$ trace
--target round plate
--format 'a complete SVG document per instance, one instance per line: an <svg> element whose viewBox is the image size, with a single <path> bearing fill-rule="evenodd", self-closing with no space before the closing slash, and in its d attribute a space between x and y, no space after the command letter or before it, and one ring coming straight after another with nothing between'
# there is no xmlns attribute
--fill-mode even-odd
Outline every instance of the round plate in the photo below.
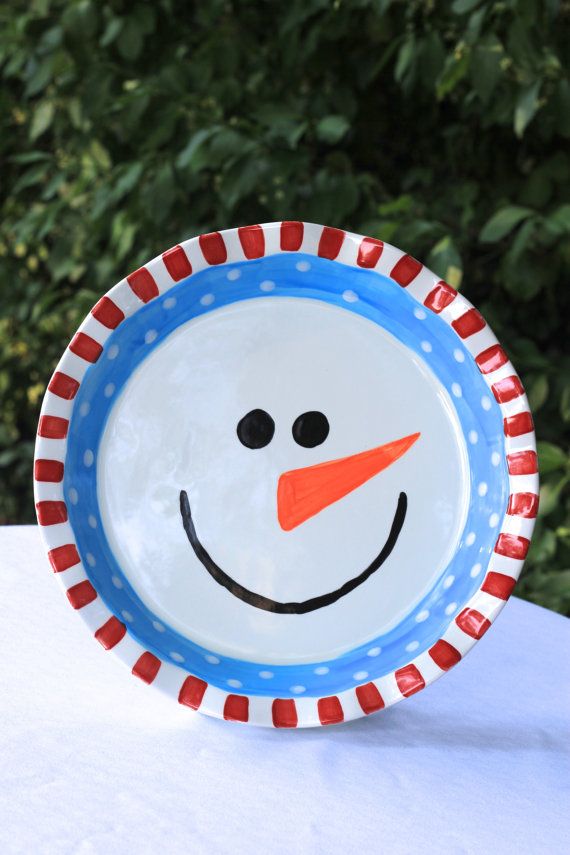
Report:
<svg viewBox="0 0 570 855"><path fill-rule="evenodd" d="M422 689L458 662L487 630L512 591L528 549L538 503L537 463L532 419L521 382L482 316L458 293L410 256L380 241L313 224L286 221L193 237L118 282L94 307L67 348L51 380L42 407L35 457L35 506L51 564L70 601L104 649L113 650L141 680L162 688L183 705L225 719L279 727L332 724L374 712Z"/></svg>

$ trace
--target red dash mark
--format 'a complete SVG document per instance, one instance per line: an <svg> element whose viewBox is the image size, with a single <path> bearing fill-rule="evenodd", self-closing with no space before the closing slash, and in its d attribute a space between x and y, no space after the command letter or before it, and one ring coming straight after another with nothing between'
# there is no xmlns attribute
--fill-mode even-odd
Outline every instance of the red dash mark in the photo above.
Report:
<svg viewBox="0 0 570 855"><path fill-rule="evenodd" d="M69 588L66 592L69 602L74 609L78 609L82 608L93 601L97 598L97 593L89 581L85 580Z"/></svg>
<svg viewBox="0 0 570 855"><path fill-rule="evenodd" d="M481 588L482 591L503 600L507 600L511 594L516 583L515 579L507 575L495 572L489 572L487 575Z"/></svg>
<svg viewBox="0 0 570 855"><path fill-rule="evenodd" d="M428 295L423 304L432 311L438 314L453 302L457 295L457 291L442 280L434 288Z"/></svg>
<svg viewBox="0 0 570 855"><path fill-rule="evenodd" d="M539 498L536 494L528 492L510 494L507 512L510 515L514 515L532 519L536 517L539 504Z"/></svg>
<svg viewBox="0 0 570 855"><path fill-rule="evenodd" d="M45 438L56 439L61 439L66 438L69 424L68 420L57 416L46 415L39 418L38 435Z"/></svg>
<svg viewBox="0 0 570 855"><path fill-rule="evenodd" d="M319 717L321 724L324 725L339 723L344 720L344 714L339 698L334 696L319 699L317 704Z"/></svg>
<svg viewBox="0 0 570 855"><path fill-rule="evenodd" d="M447 671L461 660L461 654L457 649L441 638L438 642L429 649L429 654L438 667L445 671Z"/></svg>
<svg viewBox="0 0 570 855"><path fill-rule="evenodd" d="M466 312L454 321L451 324L459 336L464 339L482 330L485 326L485 322L483 318L477 310L473 308Z"/></svg>
<svg viewBox="0 0 570 855"><path fill-rule="evenodd" d="M95 363L98 359L103 349L101 344L91 337L79 331L74 337L69 345L69 349L78 356L91 363Z"/></svg>
<svg viewBox="0 0 570 855"><path fill-rule="evenodd" d="M188 676L183 683L178 696L178 702L195 710L199 708L202 702L208 684L204 681L193 676Z"/></svg>
<svg viewBox="0 0 570 855"><path fill-rule="evenodd" d="M124 320L125 316L123 312L110 298L103 296L93 308L90 313L104 326L109 329L114 329Z"/></svg>
<svg viewBox="0 0 570 855"><path fill-rule="evenodd" d="M425 681L417 667L411 664L402 668L398 669L395 673L396 682L401 693L406 697L416 693L425 687Z"/></svg>
<svg viewBox="0 0 570 855"><path fill-rule="evenodd" d="M215 265L226 262L227 258L227 250L222 235L218 232L214 232L199 236L199 244L203 255L208 264Z"/></svg>
<svg viewBox="0 0 570 855"><path fill-rule="evenodd" d="M281 225L280 234L280 247L282 251L298 251L303 241L304 230L304 226L302 222L292 221L283 221Z"/></svg>
<svg viewBox="0 0 570 855"><path fill-rule="evenodd" d="M298 716L294 699L274 699L272 706L272 717L273 723L276 728L293 728L297 727L298 721Z"/></svg>
<svg viewBox="0 0 570 855"><path fill-rule="evenodd" d="M358 266L365 268L374 268L383 252L384 244L381 240L365 237L360 244L357 259Z"/></svg>
<svg viewBox="0 0 570 855"><path fill-rule="evenodd" d="M231 694L227 696L224 706L223 715L225 720L244 722L248 722L249 712L249 701L247 697Z"/></svg>
<svg viewBox="0 0 570 855"><path fill-rule="evenodd" d="M39 459L35 461L34 468L34 476L37 481L57 483L63 480L64 466L62 462L55 460Z"/></svg>
<svg viewBox="0 0 570 855"><path fill-rule="evenodd" d="M495 552L501 555L519 560L525 559L530 546L530 542L526 537L511 534L501 533L498 538L495 547Z"/></svg>
<svg viewBox="0 0 570 855"><path fill-rule="evenodd" d="M403 287L407 287L420 272L423 266L421 263L409 255L403 255L395 265L390 273L390 277Z"/></svg>
<svg viewBox="0 0 570 855"><path fill-rule="evenodd" d="M125 625L113 616L102 626L95 632L95 637L103 647L107 650L111 649L117 645L122 639L126 633L126 629Z"/></svg>
<svg viewBox="0 0 570 855"><path fill-rule="evenodd" d="M243 251L247 259L255 259L263 256L265 252L265 240L263 230L260 225L253 225L245 227L238 228L238 234Z"/></svg>
<svg viewBox="0 0 570 855"><path fill-rule="evenodd" d="M41 501L36 504L36 510L39 524L43 526L47 526L65 522L68 518L66 504L62 501Z"/></svg>
<svg viewBox="0 0 570 855"><path fill-rule="evenodd" d="M173 280L177 282L191 275L192 273L192 266L184 250L180 245L177 245L162 254L162 259L169 274Z"/></svg>
<svg viewBox="0 0 570 855"><path fill-rule="evenodd" d="M80 558L75 544L67 544L62 546L54 548L48 552L48 558L54 572L61 572L80 562Z"/></svg>
<svg viewBox="0 0 570 855"><path fill-rule="evenodd" d="M346 235L344 231L336 228L328 227L324 227L319 243L318 250L318 256L333 260L338 256Z"/></svg>
<svg viewBox="0 0 570 855"><path fill-rule="evenodd" d="M374 683L370 682L367 684L357 687L355 691L357 699L364 713L368 715L381 709L384 708L385 704L381 695Z"/></svg>
<svg viewBox="0 0 570 855"><path fill-rule="evenodd" d="M490 347L480 353L476 358L476 362L481 372L485 374L492 372L496 370L508 362L508 358L505 352L501 346L497 344Z"/></svg>
<svg viewBox="0 0 570 855"><path fill-rule="evenodd" d="M499 381L492 386L492 391L498 403L506 403L524 394L524 390L521 382L519 378L515 376L510 376Z"/></svg>
<svg viewBox="0 0 570 855"><path fill-rule="evenodd" d="M146 650L138 659L132 669L132 673L144 682L148 684L152 683L156 677L161 667L161 661L153 654Z"/></svg>
<svg viewBox="0 0 570 855"><path fill-rule="evenodd" d="M491 622L479 612L474 609L466 608L456 617L455 622L464 633L477 640L483 636L491 626Z"/></svg>
<svg viewBox="0 0 570 855"><path fill-rule="evenodd" d="M127 278L128 283L131 289L142 302L146 303L158 296L159 292L158 287L152 275L145 267L142 267L130 274Z"/></svg>
<svg viewBox="0 0 570 855"><path fill-rule="evenodd" d="M504 431L506 436L515 437L532 432L534 428L533 420L530 412L523 412L504 419Z"/></svg>
<svg viewBox="0 0 570 855"><path fill-rule="evenodd" d="M73 399L76 394L80 384L77 380L61 372L55 372L48 385L48 390L59 397L68 400Z"/></svg>
<svg viewBox="0 0 570 855"><path fill-rule="evenodd" d="M507 455L507 461L509 474L514 475L536 474L538 471L538 462L536 452L532 451L522 451L512 453Z"/></svg>

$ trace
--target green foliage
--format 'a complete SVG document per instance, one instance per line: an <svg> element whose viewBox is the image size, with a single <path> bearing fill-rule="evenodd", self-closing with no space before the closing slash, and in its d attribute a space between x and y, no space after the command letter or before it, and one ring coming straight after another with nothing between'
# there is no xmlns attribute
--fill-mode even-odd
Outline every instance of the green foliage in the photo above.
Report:
<svg viewBox="0 0 570 855"><path fill-rule="evenodd" d="M566 276L570 257L570 83L568 75L570 6L553 0L333 0L291 0L287 3L216 0L207 3L74 0L14 0L0 5L0 176L0 393L2 397L0 519L7 523L33 520L30 468L39 402L57 358L87 309L118 279L165 248L193 234L234 225L285 219L308 219L385 238L421 258L483 310L523 376L536 416L543 476L541 516L520 592L534 601L561 610L570 609L570 551L568 433L570 422L570 360L565 348L570 310Z"/></svg>

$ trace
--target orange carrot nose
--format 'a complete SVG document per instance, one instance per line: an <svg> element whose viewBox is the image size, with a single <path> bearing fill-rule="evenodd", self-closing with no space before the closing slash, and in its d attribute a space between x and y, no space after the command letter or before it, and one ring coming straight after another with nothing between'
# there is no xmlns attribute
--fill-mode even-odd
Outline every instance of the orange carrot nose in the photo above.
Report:
<svg viewBox="0 0 570 855"><path fill-rule="evenodd" d="M277 493L278 519L283 530L289 531L354 490L396 461L406 453L420 436L418 432L361 453L311 466L284 472L279 479Z"/></svg>

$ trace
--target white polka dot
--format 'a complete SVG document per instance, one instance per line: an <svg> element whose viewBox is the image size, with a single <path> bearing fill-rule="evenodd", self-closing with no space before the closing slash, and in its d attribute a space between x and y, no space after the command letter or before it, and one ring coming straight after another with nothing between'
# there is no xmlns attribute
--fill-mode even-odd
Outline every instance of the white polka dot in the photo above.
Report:
<svg viewBox="0 0 570 855"><path fill-rule="evenodd" d="M110 346L108 351L107 356L109 360L114 360L117 356L119 352L119 346L115 344L114 344Z"/></svg>
<svg viewBox="0 0 570 855"><path fill-rule="evenodd" d="M432 351L432 346L430 342L426 340L421 342L421 347L424 352L428 353Z"/></svg>
<svg viewBox="0 0 570 855"><path fill-rule="evenodd" d="M464 362L465 358L464 352L461 350L456 348L453 353L454 357L456 361L461 363Z"/></svg>
<svg viewBox="0 0 570 855"><path fill-rule="evenodd" d="M173 660L179 663L185 662L184 661L184 657L180 654L176 652L170 652L170 654L169 654L172 659Z"/></svg>
<svg viewBox="0 0 570 855"><path fill-rule="evenodd" d="M82 417L87 416L90 411L90 403L86 401L81 404L79 408L79 412Z"/></svg>
<svg viewBox="0 0 570 855"><path fill-rule="evenodd" d="M106 397L110 397L114 394L115 390L115 385L112 383L110 383L105 386L104 391L104 396Z"/></svg>
<svg viewBox="0 0 570 855"><path fill-rule="evenodd" d="M417 614L415 620L419 623L423 622L428 618L430 614L429 610L425 609L424 609Z"/></svg>
<svg viewBox="0 0 570 855"><path fill-rule="evenodd" d="M79 498L78 493L76 489L72 487L72 488L69 489L68 494L69 500L71 504L76 505L78 502Z"/></svg>
<svg viewBox="0 0 570 855"><path fill-rule="evenodd" d="M271 679L272 679L274 675L273 672L267 670L263 670L259 672L259 677L266 680Z"/></svg>
<svg viewBox="0 0 570 855"><path fill-rule="evenodd" d="M445 614L449 616L450 615L456 611L457 607L457 603L455 602L451 602L446 606L445 610Z"/></svg>
<svg viewBox="0 0 570 855"><path fill-rule="evenodd" d="M469 440L471 444L477 444L478 440L478 434L475 430L471 430L468 435Z"/></svg>
<svg viewBox="0 0 570 855"><path fill-rule="evenodd" d="M475 533L471 532L466 536L465 542L468 546L472 545L476 541L476 537Z"/></svg>
<svg viewBox="0 0 570 855"><path fill-rule="evenodd" d="M483 409L487 411L491 409L491 404L492 406L491 399L487 396L483 396L481 399L481 405Z"/></svg>
<svg viewBox="0 0 570 855"><path fill-rule="evenodd" d="M123 582L118 576L114 575L110 578L114 586L118 589L122 589L123 587Z"/></svg>
<svg viewBox="0 0 570 855"><path fill-rule="evenodd" d="M414 315L417 319L422 320L426 318L426 313L424 309L417 307L414 310Z"/></svg>
<svg viewBox="0 0 570 855"><path fill-rule="evenodd" d="M306 261L300 261L296 263L296 269L301 272L305 272L309 270L311 267L310 263Z"/></svg>
<svg viewBox="0 0 570 855"><path fill-rule="evenodd" d="M489 525L492 529L493 528L497 526L499 522L499 516L497 513L493 513L489 518Z"/></svg>
<svg viewBox="0 0 570 855"><path fill-rule="evenodd" d="M320 676L328 674L330 669L326 666L320 666L316 668L315 667L314 672L315 674Z"/></svg>
<svg viewBox="0 0 570 855"><path fill-rule="evenodd" d="M214 655L210 654L208 654L204 656L205 661L209 663L209 664L216 665L220 664L220 659Z"/></svg>
<svg viewBox="0 0 570 855"><path fill-rule="evenodd" d="M127 622L131 622L134 620L133 615L129 612L129 611L125 610L121 611L122 618Z"/></svg>
<svg viewBox="0 0 570 855"><path fill-rule="evenodd" d="M177 302L175 297L167 297L163 302L163 307L168 310L172 308L176 305L176 301Z"/></svg>
<svg viewBox="0 0 570 855"><path fill-rule="evenodd" d="M88 518L88 525L93 529L97 528L97 520L95 516L93 515L89 515Z"/></svg>
<svg viewBox="0 0 570 855"><path fill-rule="evenodd" d="M242 686L242 682L236 679L227 679L227 683L230 687L235 688L241 688Z"/></svg>
<svg viewBox="0 0 570 855"><path fill-rule="evenodd" d="M274 290L276 286L275 287L275 282L274 282L270 280L264 280L260 285L260 290L264 291L265 292L270 292Z"/></svg>
<svg viewBox="0 0 570 855"><path fill-rule="evenodd" d="M452 394L456 397L462 397L462 389L459 383L453 383L451 387Z"/></svg>
<svg viewBox="0 0 570 855"><path fill-rule="evenodd" d="M497 452L493 452L491 456L491 462L493 466L497 467L499 464L501 460L501 455Z"/></svg>
<svg viewBox="0 0 570 855"><path fill-rule="evenodd" d="M371 657L375 657L379 655L381 652L381 647L373 647L367 651L367 655Z"/></svg>
<svg viewBox="0 0 570 855"><path fill-rule="evenodd" d="M162 633L165 631L165 627L160 622L155 620L152 623L153 628L158 632Z"/></svg>
<svg viewBox="0 0 570 855"><path fill-rule="evenodd" d="M407 652L414 652L419 646L419 642L416 640L407 644L405 648Z"/></svg>
<svg viewBox="0 0 570 855"><path fill-rule="evenodd" d="M94 567L96 564L96 560L92 553L86 553L86 560L88 564L90 567Z"/></svg>
<svg viewBox="0 0 570 855"><path fill-rule="evenodd" d="M92 450L88 449L84 452L83 459L83 461L85 466L89 467L93 464L94 460L94 455Z"/></svg>
<svg viewBox="0 0 570 855"><path fill-rule="evenodd" d="M482 570L482 566L480 563L476 563L472 568L470 572L470 576L473 578L477 577L481 572Z"/></svg>
<svg viewBox="0 0 570 855"><path fill-rule="evenodd" d="M455 576L453 575L448 575L443 582L443 588L446 589L450 588L453 584L455 580Z"/></svg>
<svg viewBox="0 0 570 855"><path fill-rule="evenodd" d="M481 482L478 486L478 492L479 496L483 497L487 494L488 490L488 484L485 482Z"/></svg>
<svg viewBox="0 0 570 855"><path fill-rule="evenodd" d="M157 331L155 329L151 329L146 332L144 338L146 344L150 344L154 341L155 341L158 335Z"/></svg>
<svg viewBox="0 0 570 855"><path fill-rule="evenodd" d="M350 290L345 290L342 295L344 301L349 303L353 303L358 301L358 295L354 291Z"/></svg>
<svg viewBox="0 0 570 855"><path fill-rule="evenodd" d="M213 294L209 293L204 295L200 298L200 304L203 306L208 306L212 304L214 302L215 298Z"/></svg>
<svg viewBox="0 0 570 855"><path fill-rule="evenodd" d="M234 281L240 278L242 272L238 269L231 269L227 274L227 279L231 281Z"/></svg>
<svg viewBox="0 0 570 855"><path fill-rule="evenodd" d="M368 672L364 670L361 670L356 672L353 675L353 679L356 681L361 681L366 679L370 676Z"/></svg>
<svg viewBox="0 0 570 855"><path fill-rule="evenodd" d="M295 694L301 694L305 692L307 688L301 685L293 685L295 686L290 687L290 691L294 693Z"/></svg>

